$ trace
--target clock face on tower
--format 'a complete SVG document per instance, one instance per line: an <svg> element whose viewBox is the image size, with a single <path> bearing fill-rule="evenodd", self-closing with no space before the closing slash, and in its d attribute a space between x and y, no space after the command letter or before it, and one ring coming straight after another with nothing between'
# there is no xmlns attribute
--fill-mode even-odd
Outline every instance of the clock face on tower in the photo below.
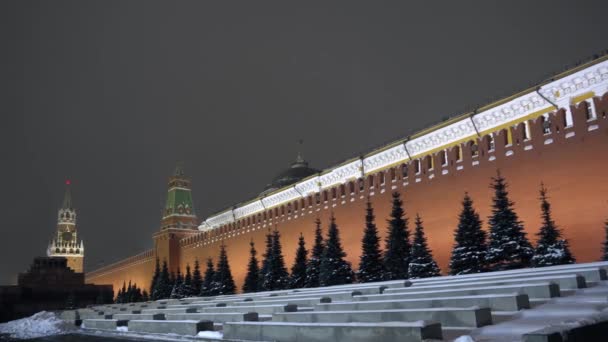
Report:
<svg viewBox="0 0 608 342"><path fill-rule="evenodd" d="M72 233L70 232L63 232L62 235L62 240L68 242L66 241L71 241L72 239Z"/></svg>

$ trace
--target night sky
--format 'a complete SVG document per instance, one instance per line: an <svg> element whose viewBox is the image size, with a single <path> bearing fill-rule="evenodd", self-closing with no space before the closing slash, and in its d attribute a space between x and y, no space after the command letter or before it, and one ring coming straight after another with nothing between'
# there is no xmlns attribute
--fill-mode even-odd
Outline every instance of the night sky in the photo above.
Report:
<svg viewBox="0 0 608 342"><path fill-rule="evenodd" d="M608 48L607 1L433 2L334 2L198 1L194 2L109 1L1 1L0 8L0 136L1 168L0 209L2 228L0 251L0 284L16 282L16 273L25 271L35 256L44 255L49 241L53 236L66 178L71 179L80 235L85 241L85 267L90 270L152 247L151 233L157 231L168 178L178 161L184 161L186 173L192 177L195 207L200 218L257 195L274 176L293 161L299 149L315 168L324 168L452 116L524 88Z"/></svg>

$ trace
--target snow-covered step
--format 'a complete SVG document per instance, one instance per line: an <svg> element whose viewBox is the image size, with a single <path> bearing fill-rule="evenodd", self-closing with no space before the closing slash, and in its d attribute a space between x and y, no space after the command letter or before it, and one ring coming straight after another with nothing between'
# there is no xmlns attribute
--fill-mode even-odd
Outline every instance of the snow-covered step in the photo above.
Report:
<svg viewBox="0 0 608 342"><path fill-rule="evenodd" d="M143 309L140 313L147 314L163 314L182 313L192 313L197 312L197 308L195 307L182 307L184 308L162 309Z"/></svg>
<svg viewBox="0 0 608 342"><path fill-rule="evenodd" d="M226 312L224 313L194 313L174 314L170 314L166 316L166 320L176 320L180 321L184 320L211 321L215 323L235 322L248 321L259 321L259 316L257 312L250 312L246 313L238 312Z"/></svg>
<svg viewBox="0 0 608 342"><path fill-rule="evenodd" d="M435 339L442 340L441 324L434 322L418 321L412 322L364 323L292 323L270 322L250 322L226 323L223 327L224 339L265 341L299 342L303 341L314 342L339 341L358 342L380 341L387 342L419 341Z"/></svg>
<svg viewBox="0 0 608 342"><path fill-rule="evenodd" d="M137 320L165 320L166 318L165 314L160 313L154 314L149 314L143 313L145 314L116 314L111 318L118 320L124 321Z"/></svg>
<svg viewBox="0 0 608 342"><path fill-rule="evenodd" d="M184 321L154 320L133 320L128 322L128 332L153 333L167 334L188 335L193 336L202 331L214 331L214 326L213 322L209 321L183 320Z"/></svg>
<svg viewBox="0 0 608 342"><path fill-rule="evenodd" d="M403 293L410 292L425 291L445 289L456 289L487 286L497 286L519 284L523 282L529 283L550 282L558 284L561 290L566 289L571 289L586 288L586 283L585 278L579 275L561 275L557 276L535 277L529 277L525 279L490 279L482 281L478 280L467 282L450 283L442 284L441 283L426 285L428 284L416 284L407 288L393 288L387 289L382 293L387 294Z"/></svg>
<svg viewBox="0 0 608 342"><path fill-rule="evenodd" d="M255 312L262 315L273 314L281 312L292 311L307 310L312 310L312 308L303 308L296 305L276 304L274 305L245 306L218 307L214 308L206 308L199 310L199 312L208 313L220 313L227 312L231 313L238 312L242 313Z"/></svg>
<svg viewBox="0 0 608 342"><path fill-rule="evenodd" d="M425 298L397 300L363 301L344 303L337 303L319 304L315 305L315 311L333 311L356 310L382 310L393 309L428 308L455 307L470 307L474 306L485 307L498 311L516 311L530 307L528 296L524 294L491 294L489 295L451 297Z"/></svg>
<svg viewBox="0 0 608 342"><path fill-rule="evenodd" d="M528 268L500 271L472 274L452 276L442 276L418 279L410 279L411 282L415 283L426 282L430 282L439 280L444 281L449 281L453 279L479 278L486 277L492 277L504 275L529 274L535 275L540 272L557 271L566 271L570 272L577 269L600 268L608 270L608 262L602 261L603 262L598 262L552 266L537 268Z"/></svg>
<svg viewBox="0 0 608 342"><path fill-rule="evenodd" d="M101 330L105 330L116 331L116 327L127 326L128 321L124 321L112 319L84 319L81 328L90 329Z"/></svg>
<svg viewBox="0 0 608 342"><path fill-rule="evenodd" d="M272 297L278 299L268 300L264 300L249 302L238 302L232 303L232 306L257 306L261 305L294 304L300 306L306 306L311 307L315 305L323 302L327 303L333 301L328 297L296 298L280 299L280 297Z"/></svg>
<svg viewBox="0 0 608 342"><path fill-rule="evenodd" d="M491 276L476 277L458 278L449 279L433 278L433 280L428 280L424 281L421 279L413 280L414 286L424 286L434 284L452 284L477 281L484 281L510 279L523 279L527 281L531 278L542 277L562 276L569 275L579 275L584 277L587 282L596 282L607 279L606 270L600 267L593 267L591 268L579 268L567 270L551 270L535 269L535 272L531 273L503 274L495 274Z"/></svg>
<svg viewBox="0 0 608 342"><path fill-rule="evenodd" d="M418 298L449 297L459 296L482 295L517 293L527 294L530 299L535 298L547 298L558 297L560 294L559 286L554 283L542 282L540 283L525 283L513 285L509 285L481 287L472 287L460 289L438 289L412 292L362 296L353 296L354 300L360 301L383 300Z"/></svg>
<svg viewBox="0 0 608 342"><path fill-rule="evenodd" d="M324 311L285 313L278 313L274 314L272 320L277 322L320 323L332 323L336 322L340 323L357 322L394 322L426 320L439 321L443 327L479 327L492 324L492 318L490 308L471 307L469 308L435 308L413 309L371 310L339 311Z"/></svg>
<svg viewBox="0 0 608 342"><path fill-rule="evenodd" d="M351 291L329 292L315 292L315 296L331 298L334 301L345 301L352 300L353 296L358 295L370 295L379 293L379 288L373 292L369 291L363 292L355 290ZM283 300L292 299L307 298L311 297L311 293L299 294L294 294L281 296L271 297L264 297L258 300Z"/></svg>

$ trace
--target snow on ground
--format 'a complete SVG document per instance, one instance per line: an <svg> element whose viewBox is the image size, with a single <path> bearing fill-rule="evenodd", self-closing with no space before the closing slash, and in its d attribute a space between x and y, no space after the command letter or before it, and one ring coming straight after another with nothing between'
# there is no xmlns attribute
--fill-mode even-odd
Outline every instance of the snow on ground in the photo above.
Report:
<svg viewBox="0 0 608 342"><path fill-rule="evenodd" d="M196 335L199 337L209 338L222 339L223 337L223 336L222 332L216 331L201 331Z"/></svg>
<svg viewBox="0 0 608 342"><path fill-rule="evenodd" d="M552 326L565 326L574 327L592 324L601 319L604 313L608 312L608 282L602 281L597 286L578 290L570 296L554 298L534 308L520 311L507 321L475 329L470 332L470 336L461 336L458 342L479 341L514 341L521 340L521 335ZM602 300L598 300L600 294L604 295Z"/></svg>
<svg viewBox="0 0 608 342"><path fill-rule="evenodd" d="M77 329L74 325L64 321L57 317L54 313L43 311L29 317L0 324L0 333L9 334L12 338L23 339L35 338L54 335L65 334L73 331Z"/></svg>

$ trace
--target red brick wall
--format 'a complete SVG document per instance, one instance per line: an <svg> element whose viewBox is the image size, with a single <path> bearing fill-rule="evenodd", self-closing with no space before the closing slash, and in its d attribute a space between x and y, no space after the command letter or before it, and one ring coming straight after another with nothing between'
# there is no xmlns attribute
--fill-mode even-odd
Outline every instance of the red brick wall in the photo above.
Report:
<svg viewBox="0 0 608 342"><path fill-rule="evenodd" d="M488 151L488 137L478 139L479 157L471 157L470 143L461 144L463 161L456 161L456 148L449 148L447 166L442 167L440 153L434 154L434 170L428 170L428 163L422 161L420 174L416 176L414 165L410 162L407 179L402 179L400 165L395 166L396 180L392 182L390 170L385 170L385 183L380 186L378 172L374 176L374 188L370 189L367 177L363 193L359 193L359 186L355 181L355 193L350 195L349 184L345 185L346 193L342 199L338 185L336 199L332 199L332 191L328 190L328 200L317 205L313 197L313 205L302 210L298 200L298 210L292 210L288 215L287 204L283 209L285 214L269 220L247 224L247 219L181 241L180 262L182 270L188 262L191 266L197 257L203 266L207 257L218 258L220 240L226 244L233 275L240 289L245 275L250 241L254 240L259 256L263 253L265 234L276 226L281 233L284 256L288 266L292 264L299 234L303 233L309 249L313 240L314 220L319 216L326 231L329 214L333 211L340 229L342 241L350 261L357 267L364 224L364 212L365 197L369 195L374 206L377 225L384 238L391 201L390 192L399 191L402 195L411 230L414 215L418 213L422 216L430 246L442 270L446 272L453 242L453 235L464 192L468 191L487 228L487 218L490 213L492 192L489 185L498 168L507 179L511 198L531 240L535 242L540 223L540 209L538 199L538 191L541 180L547 186L555 220L571 243L573 253L580 262L597 260L600 255L600 245L604 237L603 223L608 217L608 182L606 178L608 161L604 156L608 147L608 95L593 98L598 118L590 123L586 119L586 105L571 106L575 127L565 128L564 109L550 114L551 134L543 134L542 119L538 118L529 121L530 141L524 141L524 123L511 128L514 145L505 147L506 131L502 130L495 135L495 151ZM119 284L136 274L149 273L142 281L151 278L153 263L135 266L92 279L96 284L107 283Z"/></svg>

